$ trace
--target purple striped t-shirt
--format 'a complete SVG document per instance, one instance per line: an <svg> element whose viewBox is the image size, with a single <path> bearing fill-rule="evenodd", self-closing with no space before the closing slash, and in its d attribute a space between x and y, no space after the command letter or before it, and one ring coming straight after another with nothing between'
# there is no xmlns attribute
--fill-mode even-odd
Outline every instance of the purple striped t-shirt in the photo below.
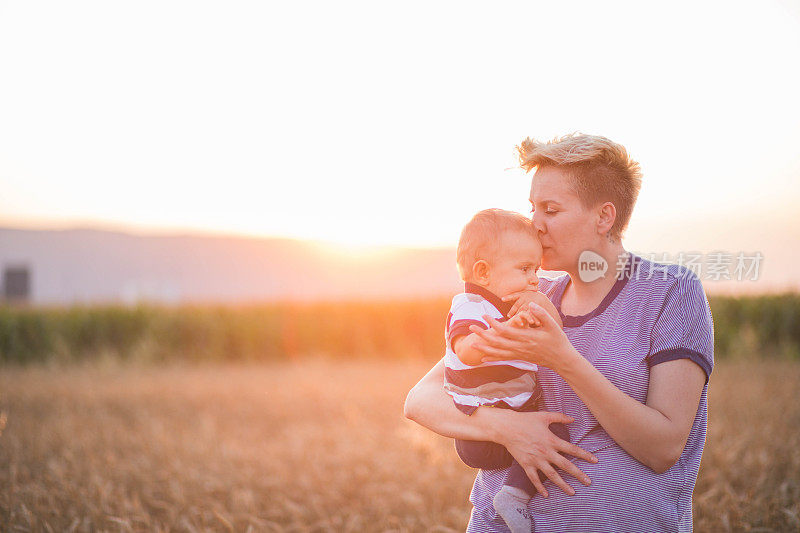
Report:
<svg viewBox="0 0 800 533"><path fill-rule="evenodd" d="M593 481L587 488L569 475L562 476L576 491L575 496L568 496L548 480L546 484L550 498L534 495L529 504L536 532L592 531L615 532L680 532L692 530L692 497L706 436L707 416L707 382L713 366L713 322L705 293L697 276L683 266L658 264L632 254L626 271L595 310L583 316L562 316L565 332L573 346L620 390L642 403L646 402L650 368L656 364L681 358L691 359L704 370L706 377L697 413L685 447L677 463L664 473L658 474L629 455L606 433L589 410L561 377L551 370L540 366L539 377L547 410L565 413L576 420L568 426L572 442L597 456L600 462L593 464L575 459L576 463ZM504 532L509 530L492 508L492 498L504 483L507 470L479 470L470 497L474 506L467 532ZM539 286L560 311L561 298L570 280L566 274L554 279L542 278Z"/></svg>

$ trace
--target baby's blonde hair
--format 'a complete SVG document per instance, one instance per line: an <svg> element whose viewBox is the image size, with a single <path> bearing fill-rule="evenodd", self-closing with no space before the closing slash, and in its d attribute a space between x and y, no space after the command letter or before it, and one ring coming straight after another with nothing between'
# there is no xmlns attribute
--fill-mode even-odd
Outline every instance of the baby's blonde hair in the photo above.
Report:
<svg viewBox="0 0 800 533"><path fill-rule="evenodd" d="M537 234L529 218L519 213L495 208L480 211L466 224L461 233L457 250L457 265L462 280L466 281L470 280L474 264L480 260L491 260L498 251L502 234L511 231L529 234L532 238L537 238Z"/></svg>
<svg viewBox="0 0 800 533"><path fill-rule="evenodd" d="M616 219L610 231L612 236L620 238L628 224L641 186L642 173L639 164L630 157L624 147L602 136L574 133L543 143L527 137L517 148L521 167L527 171L536 168L551 166L566 170L571 178L574 191L586 208L591 208L607 201L613 203L616 209Z"/></svg>

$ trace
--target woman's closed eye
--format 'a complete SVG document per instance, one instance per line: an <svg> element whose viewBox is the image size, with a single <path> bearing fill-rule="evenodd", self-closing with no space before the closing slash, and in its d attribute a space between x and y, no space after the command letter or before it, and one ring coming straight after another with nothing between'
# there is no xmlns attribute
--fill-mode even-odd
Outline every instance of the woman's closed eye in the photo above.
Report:
<svg viewBox="0 0 800 533"><path fill-rule="evenodd" d="M551 207L546 207L543 212L546 214L550 215L554 214L558 212L555 208ZM531 214L535 213L536 209L533 205L530 212L533 213Z"/></svg>

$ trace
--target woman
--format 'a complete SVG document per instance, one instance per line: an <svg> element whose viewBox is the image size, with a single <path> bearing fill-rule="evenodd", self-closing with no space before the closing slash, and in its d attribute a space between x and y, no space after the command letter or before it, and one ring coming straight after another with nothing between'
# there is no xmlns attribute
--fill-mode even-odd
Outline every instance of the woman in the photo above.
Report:
<svg viewBox="0 0 800 533"><path fill-rule="evenodd" d="M521 413L503 409L480 408L470 417L459 411L442 388L443 366L439 363L408 393L405 416L436 432L453 438L499 442L524 466L539 493L528 503L536 531L691 531L692 523L691 500L706 436L708 379L713 367L713 327L706 297L698 277L682 266L653 263L625 251L620 236L627 225L642 181L639 167L622 146L598 136L571 135L543 144L528 139L518 147L522 168L535 171L531 189L532 217L543 246L542 268L568 272L555 279L541 279L538 288L554 302L564 323L564 330L525 293L519 293L513 311L527 304L542 326L525 330L510 327L489 318L492 328L484 331L476 328L486 360L521 359L539 364L547 412ZM474 507L467 531L507 531L490 503L504 481L504 469L479 471L469 498ZM557 438L548 429L549 423L568 422L572 444ZM561 477L556 469L570 474L585 485ZM543 472L550 481L540 483L536 470ZM574 456L570 462L558 452Z"/></svg>

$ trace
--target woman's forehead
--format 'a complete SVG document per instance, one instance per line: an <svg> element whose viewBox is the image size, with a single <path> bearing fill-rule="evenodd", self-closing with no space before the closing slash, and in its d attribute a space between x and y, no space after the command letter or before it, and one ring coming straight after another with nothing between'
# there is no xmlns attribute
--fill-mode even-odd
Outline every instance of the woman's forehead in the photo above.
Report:
<svg viewBox="0 0 800 533"><path fill-rule="evenodd" d="M577 199L571 184L571 179L565 171L552 167L545 167L537 170L533 177L531 186L530 199L533 202L537 202L554 201L563 203L572 199Z"/></svg>

